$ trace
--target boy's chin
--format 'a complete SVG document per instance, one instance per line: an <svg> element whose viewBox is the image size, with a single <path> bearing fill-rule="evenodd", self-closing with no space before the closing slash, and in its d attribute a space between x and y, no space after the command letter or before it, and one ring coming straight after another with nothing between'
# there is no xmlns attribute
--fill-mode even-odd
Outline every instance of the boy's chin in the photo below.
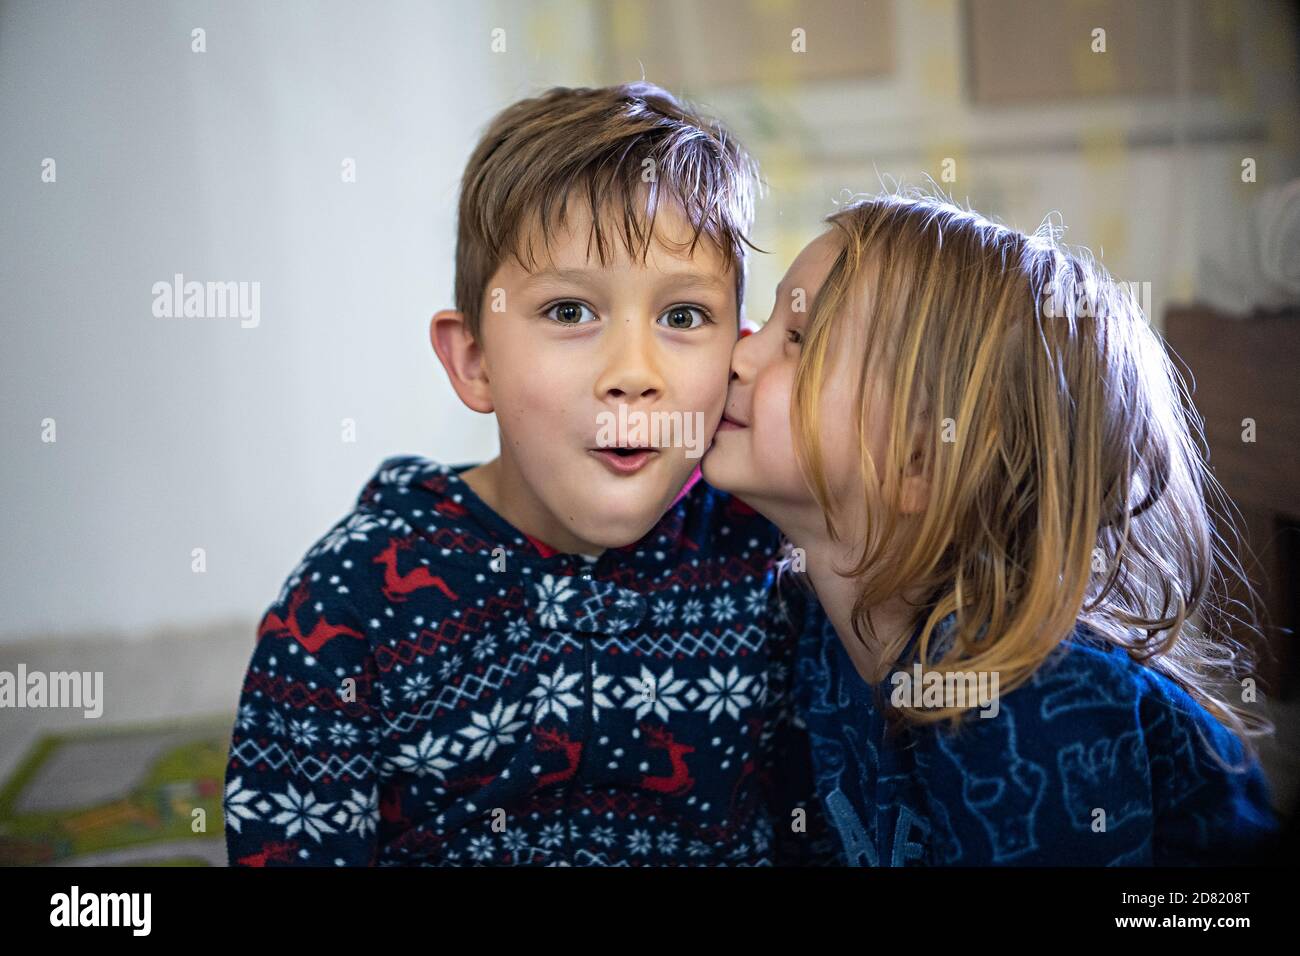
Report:
<svg viewBox="0 0 1300 956"><path fill-rule="evenodd" d="M599 502L589 501L584 509L584 527L572 527L572 531L584 540L603 549L621 548L638 541L650 531L662 516L662 510L655 511L652 502L641 509L632 509L625 503L606 508Z"/></svg>
<svg viewBox="0 0 1300 956"><path fill-rule="evenodd" d="M581 498L583 527L572 527L573 532L586 540L603 548L623 547L641 539L658 523L689 476L689 471L678 479L677 468L664 468L660 474L646 475L643 481L634 476L625 478L614 477L587 484Z"/></svg>

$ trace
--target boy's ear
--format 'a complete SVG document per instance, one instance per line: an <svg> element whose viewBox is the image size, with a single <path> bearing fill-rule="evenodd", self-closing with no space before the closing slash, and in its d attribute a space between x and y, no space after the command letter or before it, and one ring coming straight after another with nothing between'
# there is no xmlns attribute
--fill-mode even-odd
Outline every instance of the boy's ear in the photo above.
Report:
<svg viewBox="0 0 1300 956"><path fill-rule="evenodd" d="M430 339L434 350L447 373L450 383L464 404L472 410L482 413L494 412L485 357L481 346L470 333L463 313L455 310L441 310L432 317L430 327Z"/></svg>

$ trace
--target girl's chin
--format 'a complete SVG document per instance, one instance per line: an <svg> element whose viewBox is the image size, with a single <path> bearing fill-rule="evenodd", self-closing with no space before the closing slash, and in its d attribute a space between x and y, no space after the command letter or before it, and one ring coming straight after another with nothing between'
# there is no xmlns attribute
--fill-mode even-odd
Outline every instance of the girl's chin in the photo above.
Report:
<svg viewBox="0 0 1300 956"><path fill-rule="evenodd" d="M783 520L792 520L792 516L802 514L806 509L820 514L820 508L801 486L784 494L781 489L763 484L760 479L766 475L762 466L737 460L739 456L715 447L703 456L701 463L701 476L710 486L732 495L780 527Z"/></svg>
<svg viewBox="0 0 1300 956"><path fill-rule="evenodd" d="M757 468L730 460L715 460L711 465L706 456L701 466L701 474L704 481L714 488L738 498L755 510L762 511L755 504L766 500L768 489L763 488L759 479L761 475Z"/></svg>
<svg viewBox="0 0 1300 956"><path fill-rule="evenodd" d="M700 468L702 478L710 485L722 491L732 492L737 490L737 484L734 479L737 473L735 464L732 456L720 450L715 443L701 458Z"/></svg>

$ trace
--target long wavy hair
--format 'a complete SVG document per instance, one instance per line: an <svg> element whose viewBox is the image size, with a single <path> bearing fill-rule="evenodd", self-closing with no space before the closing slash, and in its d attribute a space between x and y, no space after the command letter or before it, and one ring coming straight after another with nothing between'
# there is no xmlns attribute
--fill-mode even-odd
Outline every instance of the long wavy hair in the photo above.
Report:
<svg viewBox="0 0 1300 956"><path fill-rule="evenodd" d="M846 322L868 322L854 402L868 528L851 575L860 585L852 616L854 633L880 660L878 680L899 663L916 626L923 624L914 657L932 671L997 672L1001 693L1022 685L1079 623L1181 686L1254 751L1248 738L1271 731L1270 723L1241 703L1241 678L1251 675L1252 651L1228 633L1231 620L1258 630L1258 599L1218 524L1235 538L1228 500L1206 466L1201 425L1181 378L1129 285L1115 281L1087 252L1066 248L1053 228L1028 236L919 190L855 200L827 217L844 244L809 312L792 397L792 428L798 464L822 508L831 540L842 540L824 466L817 411L829 354L843 346ZM904 593L921 594L909 632L884 646L871 627L869 609ZM869 382L880 382L892 405L886 461L874 461L863 438L869 410L877 404ZM902 475L919 467L930 482L925 510L904 514L899 497ZM907 722L957 721L966 708L905 708ZM1227 599L1230 578L1244 585L1250 603ZM936 642L936 625L955 613L955 628Z"/></svg>

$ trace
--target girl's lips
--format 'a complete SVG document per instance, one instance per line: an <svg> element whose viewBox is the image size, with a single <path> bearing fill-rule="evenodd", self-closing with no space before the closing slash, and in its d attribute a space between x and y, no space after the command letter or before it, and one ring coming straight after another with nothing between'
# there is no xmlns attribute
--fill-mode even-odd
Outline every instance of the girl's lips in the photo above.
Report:
<svg viewBox="0 0 1300 956"><path fill-rule="evenodd" d="M719 423L717 430L721 431L724 430L739 429L747 427L724 416Z"/></svg>
<svg viewBox="0 0 1300 956"><path fill-rule="evenodd" d="M590 449L589 453L593 455L613 473L620 476L633 474L640 470L659 453L656 449L646 449L637 451L631 454L621 455L610 449Z"/></svg>

